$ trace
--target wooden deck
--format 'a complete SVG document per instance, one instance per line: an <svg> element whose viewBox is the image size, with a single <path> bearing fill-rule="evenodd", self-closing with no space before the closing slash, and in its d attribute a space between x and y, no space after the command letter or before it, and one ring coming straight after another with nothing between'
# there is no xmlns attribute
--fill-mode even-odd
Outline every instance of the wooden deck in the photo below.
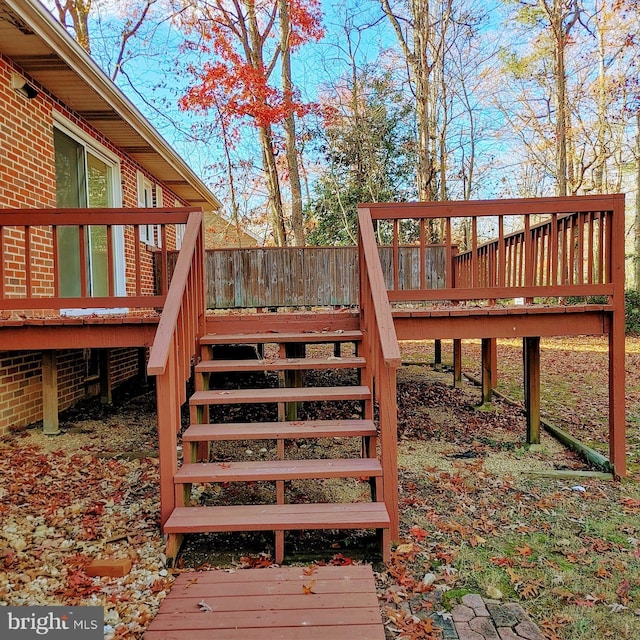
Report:
<svg viewBox="0 0 640 640"><path fill-rule="evenodd" d="M144 636L145 640L202 640L210 638L221 640L383 640L385 636L371 566L341 566L292 567L242 570L230 573L223 571L184 573L176 579L156 618L152 622Z"/></svg>
<svg viewBox="0 0 640 640"><path fill-rule="evenodd" d="M58 349L150 347L153 343L160 318L158 314L150 312L145 315L126 314L104 315L28 317L29 316L0 318L0 351L27 350Z"/></svg>

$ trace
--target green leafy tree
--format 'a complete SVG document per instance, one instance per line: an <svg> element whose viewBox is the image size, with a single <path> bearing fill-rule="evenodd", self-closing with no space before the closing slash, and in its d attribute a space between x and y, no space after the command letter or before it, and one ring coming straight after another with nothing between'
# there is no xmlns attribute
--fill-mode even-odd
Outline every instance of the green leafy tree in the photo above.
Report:
<svg viewBox="0 0 640 640"><path fill-rule="evenodd" d="M339 103L318 135L318 148L323 160L323 168L316 183L314 196L306 211L309 230L308 237L309 243L321 245L347 245L357 243L357 205L364 202L399 201L415 197L414 176L414 134L410 126L412 112L402 93L395 85L391 73L372 64L359 71L354 68L353 76L342 78L343 85L327 88Z"/></svg>

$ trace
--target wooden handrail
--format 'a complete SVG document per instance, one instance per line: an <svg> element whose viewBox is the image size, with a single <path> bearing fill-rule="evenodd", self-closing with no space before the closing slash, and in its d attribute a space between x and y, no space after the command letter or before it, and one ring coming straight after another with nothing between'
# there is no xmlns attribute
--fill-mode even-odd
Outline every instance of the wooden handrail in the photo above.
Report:
<svg viewBox="0 0 640 640"><path fill-rule="evenodd" d="M198 241L202 241L202 213L193 213L189 217L175 269L172 276L171 281L162 314L150 353L147 369L149 375L161 375L165 373L168 360L171 340L173 339L178 323L179 314L185 311L185 303L189 298L189 277L198 254ZM205 310L203 305L197 311L198 315L204 315Z"/></svg>
<svg viewBox="0 0 640 640"><path fill-rule="evenodd" d="M453 218L464 217L514 216L528 214L558 214L592 210L599 211L612 209L616 201L624 200L623 194L607 194L601 195L489 200L446 201L430 202L382 203L361 204L360 207L369 209L372 220Z"/></svg>
<svg viewBox="0 0 640 640"><path fill-rule="evenodd" d="M362 348L367 364L363 372L363 383L371 385L378 404L380 436L380 454L383 471L383 497L390 519L390 534L392 540L399 540L399 507L398 498L396 370L401 364L400 351L383 273L370 214L368 208L358 208L360 322L363 334ZM393 253L398 254L397 241ZM371 414L364 417L373 418L373 410Z"/></svg>
<svg viewBox="0 0 640 640"><path fill-rule="evenodd" d="M186 400L186 384L191 375L192 364L196 360L200 337L205 333L205 301L203 215L199 210L189 215L181 247L147 365L148 374L156 376L156 393L157 397L161 522L163 526L177 504L174 483L178 457L176 435L181 426L181 407Z"/></svg>
<svg viewBox="0 0 640 640"><path fill-rule="evenodd" d="M358 208L358 215L360 240L359 247L366 269L360 271L360 279L367 278L370 290L372 309L380 342L380 347L386 366L397 367L401 365L401 356L390 305L388 300L386 287L370 216L367 208Z"/></svg>

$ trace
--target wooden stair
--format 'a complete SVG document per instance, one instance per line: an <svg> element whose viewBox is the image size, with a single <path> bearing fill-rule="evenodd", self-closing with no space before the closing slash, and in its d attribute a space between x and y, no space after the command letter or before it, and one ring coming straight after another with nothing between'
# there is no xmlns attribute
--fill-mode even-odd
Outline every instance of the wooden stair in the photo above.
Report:
<svg viewBox="0 0 640 640"><path fill-rule="evenodd" d="M363 336L361 331L333 326L331 330L313 331L255 331L251 333L218 332L200 338L202 360L195 366L196 390L190 398L190 426L182 433L183 459L174 476L176 506L163 527L167 538L167 557L175 558L184 534L214 532L275 531L275 561L281 564L284 554L284 535L286 531L309 530L374 529L378 531L384 560L388 561L390 548L389 531L390 519L383 501L383 470L376 452L377 435L373 415L373 403L365 359L356 353ZM328 479L369 483L370 502L288 502L287 489L290 483L302 480L322 482ZM226 406L258 405L277 405L278 420L221 422L210 420L211 411ZM275 487L273 504L229 504L224 497L228 483L271 483ZM357 373L358 383L344 386L302 386L304 372L351 368ZM263 354L265 345L275 345L275 356L243 359L215 358L218 345L233 345L254 346ZM346 414L338 419L297 419L297 409L307 402L338 403L335 410ZM348 457L314 457L324 451L317 441L322 438L332 439L330 445L360 439L359 453L347 452ZM254 382L254 388L212 388L225 381L225 374L246 377ZM215 492L219 504L204 505L199 502L203 491L193 493L193 485L218 488ZM263 388L255 384L255 376L277 371L279 387ZM334 356L323 353L307 356L307 344L334 344ZM275 449L260 448L263 459L246 446L247 441L276 441ZM354 355L338 355L346 343L354 344ZM320 487L314 497L322 495Z"/></svg>

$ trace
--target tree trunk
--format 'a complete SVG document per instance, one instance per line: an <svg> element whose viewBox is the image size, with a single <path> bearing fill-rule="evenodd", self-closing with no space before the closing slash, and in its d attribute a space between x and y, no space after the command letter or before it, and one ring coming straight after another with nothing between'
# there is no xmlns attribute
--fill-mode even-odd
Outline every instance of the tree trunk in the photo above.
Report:
<svg viewBox="0 0 640 640"><path fill-rule="evenodd" d="M67 17L70 17L75 35L75 39L78 43L87 53L91 53L91 47L88 24L91 7L91 0L77 0L73 2L66 2L62 3L60 0L56 0L56 6L61 24L67 28L70 26L67 21Z"/></svg>
<svg viewBox="0 0 640 640"><path fill-rule="evenodd" d="M599 194L604 193L605 137L606 109L607 104L606 85L605 56L604 34L600 24L596 23L598 47L598 75L597 98L597 121L596 154L593 185L594 192Z"/></svg>
<svg viewBox="0 0 640 640"><path fill-rule="evenodd" d="M284 212L278 173L277 172L276 160L273 145L273 137L270 127L260 127L259 131L263 157L264 168L266 173L269 199L269 207L271 216L274 239L277 246L286 246L287 242L287 237L284 219Z"/></svg>
<svg viewBox="0 0 640 640"><path fill-rule="evenodd" d="M640 290L640 110L636 114L636 192L635 205L636 209L635 216L635 248L635 261L634 268L635 284L636 290Z"/></svg>
<svg viewBox="0 0 640 640"><path fill-rule="evenodd" d="M431 201L436 200L436 186L434 182L434 156L435 148L434 107L432 92L431 66L428 55L431 30L429 7L421 0L416 0L410 4L412 9L414 44L413 69L416 97L417 155L418 153L416 176L418 197L419 201ZM428 219L427 224L428 242L438 242L439 231L433 219Z"/></svg>
<svg viewBox="0 0 640 640"><path fill-rule="evenodd" d="M556 133L556 162L557 196L567 196L567 132L566 125L567 121L566 114L566 78L564 52L564 41L562 30L562 26L560 25L560 34L556 34L556 59L554 72L556 89L556 121L555 125Z"/></svg>
<svg viewBox="0 0 640 640"><path fill-rule="evenodd" d="M302 199L302 189L299 168L299 158L296 143L295 117L292 109L288 108L288 115L284 121L286 154L291 194L291 221L294 237L294 245L299 246L305 246L305 239ZM279 0L280 16L281 40L280 44L282 59L281 68L283 93L285 101L291 102L293 95L293 86L291 74L290 35L289 4L287 0Z"/></svg>

